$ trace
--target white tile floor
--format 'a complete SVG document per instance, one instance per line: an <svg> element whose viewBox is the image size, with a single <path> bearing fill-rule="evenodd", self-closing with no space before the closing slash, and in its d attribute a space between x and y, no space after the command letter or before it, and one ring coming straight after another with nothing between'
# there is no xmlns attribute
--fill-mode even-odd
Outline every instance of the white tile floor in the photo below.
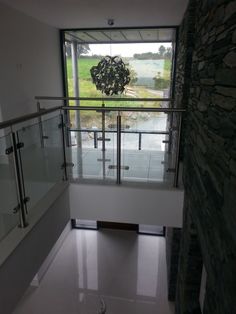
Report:
<svg viewBox="0 0 236 314"><path fill-rule="evenodd" d="M100 299L104 299L107 314L173 314L173 305L167 301L167 285L165 251L165 239L161 237L138 235L133 232L111 230L107 231L73 230L69 234L41 282L40 287L29 289L15 310L13 314L100 314Z"/></svg>

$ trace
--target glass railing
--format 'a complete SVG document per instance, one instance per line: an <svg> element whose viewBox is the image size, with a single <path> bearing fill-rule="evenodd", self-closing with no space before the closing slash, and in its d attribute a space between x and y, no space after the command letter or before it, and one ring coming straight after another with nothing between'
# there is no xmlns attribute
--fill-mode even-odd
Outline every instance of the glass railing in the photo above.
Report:
<svg viewBox="0 0 236 314"><path fill-rule="evenodd" d="M104 105L99 107L72 106L62 107L67 113L67 117L72 117L67 124L67 131L69 140L67 149L68 153L68 174L71 180L82 181L89 181L93 180L101 182L118 183L158 184L164 187L178 187L179 153L179 141L180 135L182 114L184 110L172 109L166 107L166 100L163 106L157 108L141 107L109 107Z"/></svg>
<svg viewBox="0 0 236 314"><path fill-rule="evenodd" d="M167 130L167 124L168 116L162 112L122 112L121 116L123 128L122 127L121 146L121 166L122 164L121 177L121 181L148 182L150 183L155 182L166 182L171 179L167 171L168 163L167 143L169 138L169 134Z"/></svg>
<svg viewBox="0 0 236 314"><path fill-rule="evenodd" d="M71 146L67 149L72 150L70 154L71 158L70 160L73 165L68 171L69 176L74 179L81 179L85 180L89 179L100 180L116 181L116 175L113 168L110 166L116 164L116 117L117 113L97 110L90 110L88 111L74 112L77 122L77 127L68 129L70 136Z"/></svg>
<svg viewBox="0 0 236 314"><path fill-rule="evenodd" d="M63 172L62 168L63 162L63 146L60 127L60 116L55 116L55 117L42 121L42 123L37 123L21 129L17 132L18 141L23 144L19 151L21 160L22 170L24 177L25 194L29 199L27 206L29 210L34 207L37 203L54 185L56 183L62 180L63 176ZM40 136L40 126L43 133Z"/></svg>
<svg viewBox="0 0 236 314"><path fill-rule="evenodd" d="M67 179L66 168L65 149L64 126L63 117L59 110L61 108L56 108L37 113L32 114L8 121L0 123L0 130L3 135L0 139L0 196L1 200L0 209L0 241L16 226L25 227L31 222L29 220L30 214L37 204L57 183Z"/></svg>
<svg viewBox="0 0 236 314"><path fill-rule="evenodd" d="M166 108L166 99L162 107L127 107L107 106L103 105L99 107L71 106L61 106L43 110L38 102L38 112L5 122L0 123L0 182L1 186L0 191L1 202L0 209L0 241L15 226L25 227L29 222L30 213L35 209L37 204L58 182L69 179L74 182L93 182L115 184L153 184L166 187L178 187L180 135L183 109L176 109ZM73 124L69 121L73 116ZM55 101L64 99L59 97Z"/></svg>
<svg viewBox="0 0 236 314"><path fill-rule="evenodd" d="M17 186L15 174L14 168L15 170L14 159L10 147L12 147L12 143L11 134L0 137L0 200L1 198L0 207L0 240L4 238L11 230L19 224L19 217L17 213L19 208L18 207L19 201L17 191Z"/></svg>

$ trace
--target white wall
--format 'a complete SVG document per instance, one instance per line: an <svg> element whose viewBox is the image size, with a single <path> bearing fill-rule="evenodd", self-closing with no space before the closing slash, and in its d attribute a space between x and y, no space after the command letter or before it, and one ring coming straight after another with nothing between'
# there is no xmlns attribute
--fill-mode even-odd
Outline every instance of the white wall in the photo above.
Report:
<svg viewBox="0 0 236 314"><path fill-rule="evenodd" d="M59 32L57 29L42 23L0 3L0 84L0 106L2 113L1 119L6 120L24 114L29 113L36 110L36 103L33 96L40 95L62 95L62 82L59 37Z"/></svg>
<svg viewBox="0 0 236 314"><path fill-rule="evenodd" d="M141 224L151 224L163 226L181 227L182 225L183 204L184 190L177 189L163 190L116 186L71 184L70 187L70 198L71 218L117 222Z"/></svg>

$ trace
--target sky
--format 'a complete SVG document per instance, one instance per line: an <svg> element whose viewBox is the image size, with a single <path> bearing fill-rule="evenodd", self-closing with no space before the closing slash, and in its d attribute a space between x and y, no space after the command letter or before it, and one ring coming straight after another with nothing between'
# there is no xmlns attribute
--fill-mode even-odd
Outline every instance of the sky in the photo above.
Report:
<svg viewBox="0 0 236 314"><path fill-rule="evenodd" d="M129 43L127 44L124 43L120 44L91 44L89 45L90 49L89 55L97 54L98 55L112 55L110 56L120 55L123 57L133 57L134 54L137 53L153 52L154 53L158 52L160 46L162 45L166 47L171 47L171 43L135 43L131 44Z"/></svg>

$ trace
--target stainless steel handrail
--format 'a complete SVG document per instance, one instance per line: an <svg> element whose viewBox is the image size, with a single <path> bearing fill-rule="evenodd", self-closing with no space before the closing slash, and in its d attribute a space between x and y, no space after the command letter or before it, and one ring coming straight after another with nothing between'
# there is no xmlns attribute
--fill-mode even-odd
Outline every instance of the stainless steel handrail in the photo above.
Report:
<svg viewBox="0 0 236 314"><path fill-rule="evenodd" d="M170 108L154 108L146 107L148 108L132 107L108 107L102 108L104 107L90 106L58 106L49 109L45 109L29 114L25 115L5 121L1 122L0 123L0 129L2 129L33 119L50 113L61 109L64 110L91 110L108 111L120 111L141 112L159 112L168 113L175 112L179 113L184 112L187 110L183 108L178 108L174 109Z"/></svg>
<svg viewBox="0 0 236 314"><path fill-rule="evenodd" d="M157 131L139 130L127 130L121 129L121 133L133 134L137 134L141 133L144 134L148 134L167 135L169 134L169 131ZM94 129L84 128L80 129L68 128L68 131L71 132L80 132L101 133L102 131L102 129ZM117 133L117 130L111 129L107 129L103 132L108 133Z"/></svg>
<svg viewBox="0 0 236 314"><path fill-rule="evenodd" d="M43 96L37 96L36 95L35 100L53 100L58 101L56 100L63 101L75 100L88 101L99 101L103 102L108 101L112 101L116 102L121 101L141 102L145 101L146 102L160 101L165 102L163 101L170 102L174 100L171 98L128 98L122 97L124 98L106 97L63 97Z"/></svg>
<svg viewBox="0 0 236 314"><path fill-rule="evenodd" d="M171 112L181 113L186 111L186 109L182 108L175 108L177 109L171 108L166 108L142 107L106 107L88 106L63 106L62 109L65 110L73 110L98 111L99 109L99 112L106 111L120 111L139 112L154 112L173 113Z"/></svg>
<svg viewBox="0 0 236 314"><path fill-rule="evenodd" d="M0 129L3 129L14 125L17 124L42 116L50 113L61 109L62 107L60 106L59 106L49 109L42 110L38 112L36 112L29 114L25 115L15 118L2 122L0 122Z"/></svg>
<svg viewBox="0 0 236 314"><path fill-rule="evenodd" d="M142 135L166 135L170 136L170 133L173 131L158 131L138 130L125 130L121 127L120 133L123 134L137 134L139 137L138 151L142 149ZM78 132L85 133L85 132L89 133L93 133L94 139L94 148L97 148L97 143L98 139L97 134L100 133L104 133L104 134L108 133L117 134L117 129L105 129L107 130L99 129L88 129L90 128L84 129L79 129L67 128L67 132Z"/></svg>

